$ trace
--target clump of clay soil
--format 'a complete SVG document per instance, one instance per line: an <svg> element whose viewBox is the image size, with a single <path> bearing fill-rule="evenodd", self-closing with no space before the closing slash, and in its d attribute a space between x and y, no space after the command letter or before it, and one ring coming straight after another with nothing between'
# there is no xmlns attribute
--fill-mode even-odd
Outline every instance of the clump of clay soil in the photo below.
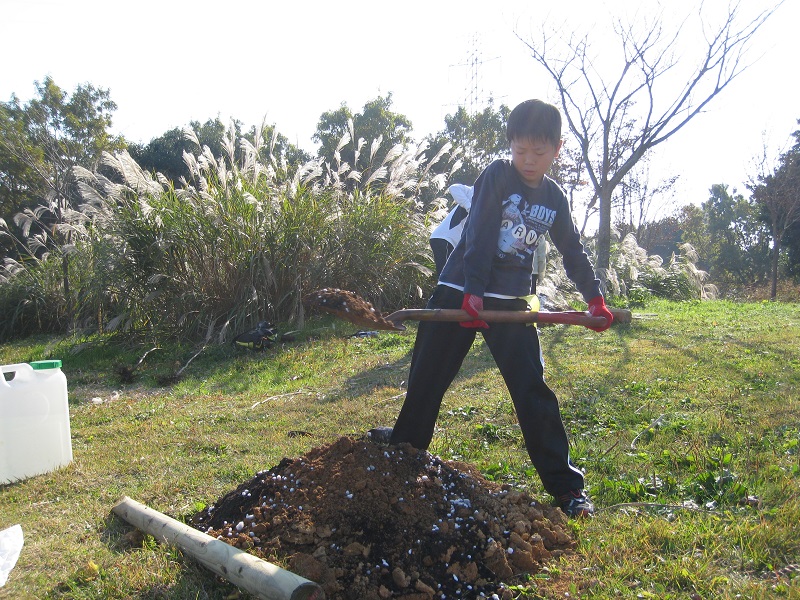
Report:
<svg viewBox="0 0 800 600"><path fill-rule="evenodd" d="M296 459L285 458L276 466L257 475L191 518L193 527L290 570L321 585L329 599L366 600L404 599L513 598L508 586L521 583L527 574L536 574L548 560L571 551L576 544L565 529L566 518L559 509L534 502L529 495L488 481L469 465L441 459L407 445L389 446L343 437L329 445L317 448Z"/></svg>
<svg viewBox="0 0 800 600"><path fill-rule="evenodd" d="M307 308L320 310L336 316L359 326L387 330L403 330L395 324L387 320L369 303L351 291L334 288L325 288L308 294L301 300Z"/></svg>

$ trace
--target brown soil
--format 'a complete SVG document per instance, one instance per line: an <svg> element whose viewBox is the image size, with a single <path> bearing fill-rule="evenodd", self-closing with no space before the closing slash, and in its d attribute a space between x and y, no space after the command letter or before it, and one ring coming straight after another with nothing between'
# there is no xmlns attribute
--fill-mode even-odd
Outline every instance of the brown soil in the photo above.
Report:
<svg viewBox="0 0 800 600"><path fill-rule="evenodd" d="M566 517L559 509L537 503L529 495L485 480L472 466L442 459L408 445L390 446L344 437L326 446L316 448L297 459L284 458L278 465L257 475L194 516L190 523L200 530L284 567L323 586L327 599L378 600L397 598L412 600L487 598L512 599L508 586L519 584L550 560L574 549L575 543L565 527Z"/></svg>

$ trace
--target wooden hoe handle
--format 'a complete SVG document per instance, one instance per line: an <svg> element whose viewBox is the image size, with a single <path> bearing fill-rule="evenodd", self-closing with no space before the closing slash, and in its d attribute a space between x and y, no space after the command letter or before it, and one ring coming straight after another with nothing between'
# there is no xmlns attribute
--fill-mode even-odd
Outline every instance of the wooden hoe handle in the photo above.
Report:
<svg viewBox="0 0 800 600"><path fill-rule="evenodd" d="M603 317L594 317L585 312L575 311L552 312L544 311L508 311L487 310L478 312L478 318L487 322L520 323L543 323L577 325L589 327L602 327L607 320ZM391 322L400 329L404 329L403 322L407 320L426 321L445 321L452 322L471 321L476 319L465 311L460 309L403 309L387 315L385 319ZM614 323L631 323L631 311L613 309Z"/></svg>

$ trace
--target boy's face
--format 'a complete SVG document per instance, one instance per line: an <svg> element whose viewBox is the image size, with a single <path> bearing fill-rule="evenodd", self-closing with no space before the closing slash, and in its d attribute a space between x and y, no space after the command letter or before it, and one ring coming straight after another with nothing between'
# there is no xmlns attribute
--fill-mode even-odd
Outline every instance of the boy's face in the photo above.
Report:
<svg viewBox="0 0 800 600"><path fill-rule="evenodd" d="M523 138L514 138L510 146L513 166L526 184L532 187L537 187L541 184L543 177L548 171L559 152L561 145L561 141L556 145L548 141Z"/></svg>

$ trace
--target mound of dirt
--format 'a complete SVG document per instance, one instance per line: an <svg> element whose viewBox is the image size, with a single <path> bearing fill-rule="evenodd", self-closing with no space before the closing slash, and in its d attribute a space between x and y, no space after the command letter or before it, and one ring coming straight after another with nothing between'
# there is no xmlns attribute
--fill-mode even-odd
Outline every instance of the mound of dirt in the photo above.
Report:
<svg viewBox="0 0 800 600"><path fill-rule="evenodd" d="M487 481L470 465L441 459L407 445L390 446L344 437L326 446L316 448L297 459L285 458L272 469L260 473L191 518L191 526L263 558L286 566L292 571L323 586L329 600L385 600L391 598L418 600L466 598L513 598L507 586L521 583L525 575L537 573L548 560L573 550L575 543L565 528L566 517L559 509L534 502L529 495Z"/></svg>

